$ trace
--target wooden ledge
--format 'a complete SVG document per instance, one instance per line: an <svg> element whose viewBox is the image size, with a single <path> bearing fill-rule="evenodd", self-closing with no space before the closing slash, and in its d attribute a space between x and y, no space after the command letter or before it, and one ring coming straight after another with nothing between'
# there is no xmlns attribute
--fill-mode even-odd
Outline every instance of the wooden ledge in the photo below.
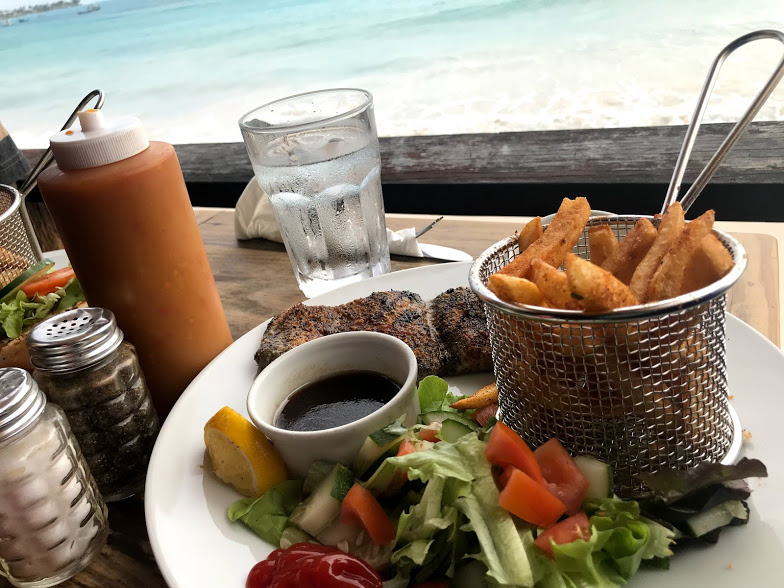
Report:
<svg viewBox="0 0 784 588"><path fill-rule="evenodd" d="M668 184L686 130L685 126L654 127L400 137L380 138L383 183L450 184ZM712 184L784 184L784 122L752 123L712 180ZM187 183L246 183L252 176L252 169L243 143L180 144L176 147ZM686 176L687 180L694 178L727 135L732 124L706 124L701 128ZM40 156L41 150L29 150L24 153L31 161Z"/></svg>

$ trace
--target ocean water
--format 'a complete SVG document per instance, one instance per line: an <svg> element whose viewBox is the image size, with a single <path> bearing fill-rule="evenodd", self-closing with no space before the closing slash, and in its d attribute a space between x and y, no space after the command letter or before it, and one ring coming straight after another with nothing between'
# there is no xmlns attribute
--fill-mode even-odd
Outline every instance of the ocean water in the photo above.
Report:
<svg viewBox="0 0 784 588"><path fill-rule="evenodd" d="M99 11L82 15L75 7L27 17L27 22L0 23L0 119L21 147L44 146L83 95L97 86L107 93L106 114L132 114L142 118L151 137L176 143L240 141L237 119L251 108L290 94L327 87L361 87L373 92L379 135L398 135L659 125L687 123L713 56L736 36L762 28L784 29L782 0L718 2L714 0L369 0L359 1L337 0L104 0ZM726 62L705 121L735 121L784 53L784 47L771 40L749 45ZM756 120L784 120L784 84L774 94Z"/></svg>

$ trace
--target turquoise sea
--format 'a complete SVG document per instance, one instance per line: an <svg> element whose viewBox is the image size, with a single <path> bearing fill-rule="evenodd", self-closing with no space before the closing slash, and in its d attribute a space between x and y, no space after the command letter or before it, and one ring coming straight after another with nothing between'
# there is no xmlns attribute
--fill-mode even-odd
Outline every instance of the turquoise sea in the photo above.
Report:
<svg viewBox="0 0 784 588"><path fill-rule="evenodd" d="M326 87L359 86L374 92L379 134L390 135L671 124L686 122L713 56L733 38L757 28L784 28L781 0L718 2L711 0L385 0L193 0L104 0L99 11L78 15L84 7L59 10L0 23L0 119L21 147L43 146L86 92L98 86L107 92L106 114L133 114L142 118L152 137L175 142L239 141L238 118L252 107L289 94ZM734 120L780 58L784 48L768 41L751 46L730 60L705 120ZM784 88L780 88L758 118L784 120Z"/></svg>

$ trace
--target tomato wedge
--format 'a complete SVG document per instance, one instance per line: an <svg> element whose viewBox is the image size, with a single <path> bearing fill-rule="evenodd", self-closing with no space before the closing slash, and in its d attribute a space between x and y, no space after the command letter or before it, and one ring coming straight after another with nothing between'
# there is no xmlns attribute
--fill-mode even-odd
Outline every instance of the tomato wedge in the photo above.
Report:
<svg viewBox="0 0 784 588"><path fill-rule="evenodd" d="M479 409L473 414L472 418L482 427L486 426L491 418L495 417L499 407L498 403L494 403Z"/></svg>
<svg viewBox="0 0 784 588"><path fill-rule="evenodd" d="M408 439L404 439L401 443L398 450L397 455L398 457L410 454L416 452L416 449L412 441Z"/></svg>
<svg viewBox="0 0 784 588"><path fill-rule="evenodd" d="M570 543L578 539L589 540L591 533L589 520L586 513L581 511L577 514L570 517L556 524L543 532L536 538L535 543L538 546L552 559L554 558L551 540L556 544L563 544Z"/></svg>
<svg viewBox="0 0 784 588"><path fill-rule="evenodd" d="M579 512L587 490L589 483L567 451L556 438L552 438L534 451L535 457L539 464L549 490L565 504L567 514L573 515Z"/></svg>
<svg viewBox="0 0 784 588"><path fill-rule="evenodd" d="M442 440L437 437L438 430L431 428L424 428L419 431L418 435L419 435L420 439L434 443L436 443Z"/></svg>
<svg viewBox="0 0 784 588"><path fill-rule="evenodd" d="M355 483L344 498L341 507L341 521L346 524L363 528L377 545L382 545L394 540L396 533L396 528L373 495L365 488L358 483Z"/></svg>
<svg viewBox="0 0 784 588"><path fill-rule="evenodd" d="M500 492L499 503L503 508L522 519L542 527L549 527L556 523L565 511L565 505L542 485L520 470L514 469L504 489Z"/></svg>
<svg viewBox="0 0 784 588"><path fill-rule="evenodd" d="M498 479L499 483L502 488L506 486L513 472L516 468L513 466L504 466L503 470Z"/></svg>
<svg viewBox="0 0 784 588"><path fill-rule="evenodd" d="M54 292L57 288L65 286L75 275L74 271L72 267L66 267L44 275L40 278L22 285L20 289L29 299L37 294L44 295Z"/></svg>
<svg viewBox="0 0 784 588"><path fill-rule="evenodd" d="M398 470L396 470L388 486L389 489L397 490L401 488L408 480L407 472ZM418 450L417 449L413 442L409 439L404 439L400 445L396 456L398 457L414 453Z"/></svg>
<svg viewBox="0 0 784 588"><path fill-rule="evenodd" d="M522 438L514 431L503 423L499 422L493 426L485 451L485 456L490 463L503 467L511 465L525 473L540 484L544 485L545 481L539 464L534 454Z"/></svg>

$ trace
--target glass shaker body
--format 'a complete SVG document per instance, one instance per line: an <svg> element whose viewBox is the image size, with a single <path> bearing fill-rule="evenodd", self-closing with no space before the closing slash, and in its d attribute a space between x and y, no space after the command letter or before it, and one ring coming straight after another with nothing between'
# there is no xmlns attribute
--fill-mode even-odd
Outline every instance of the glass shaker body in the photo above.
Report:
<svg viewBox="0 0 784 588"><path fill-rule="evenodd" d="M27 588L52 586L71 578L88 565L105 544L108 533L107 510L62 410L54 404L47 404L43 394L29 375L18 368L0 369L0 515L0 572L15 586ZM24 414L29 415L20 427L7 426L14 420L25 419Z"/></svg>
<svg viewBox="0 0 784 588"><path fill-rule="evenodd" d="M35 327L28 338L33 363L36 367L33 376L49 399L63 408L91 471L106 501L110 502L123 499L141 491L144 485L147 467L159 428L159 421L142 373L134 346L123 339L111 313L103 309L87 308L74 310L54 316ZM85 341L104 348L86 365L83 351ZM70 356L74 358L71 362L63 359Z"/></svg>

